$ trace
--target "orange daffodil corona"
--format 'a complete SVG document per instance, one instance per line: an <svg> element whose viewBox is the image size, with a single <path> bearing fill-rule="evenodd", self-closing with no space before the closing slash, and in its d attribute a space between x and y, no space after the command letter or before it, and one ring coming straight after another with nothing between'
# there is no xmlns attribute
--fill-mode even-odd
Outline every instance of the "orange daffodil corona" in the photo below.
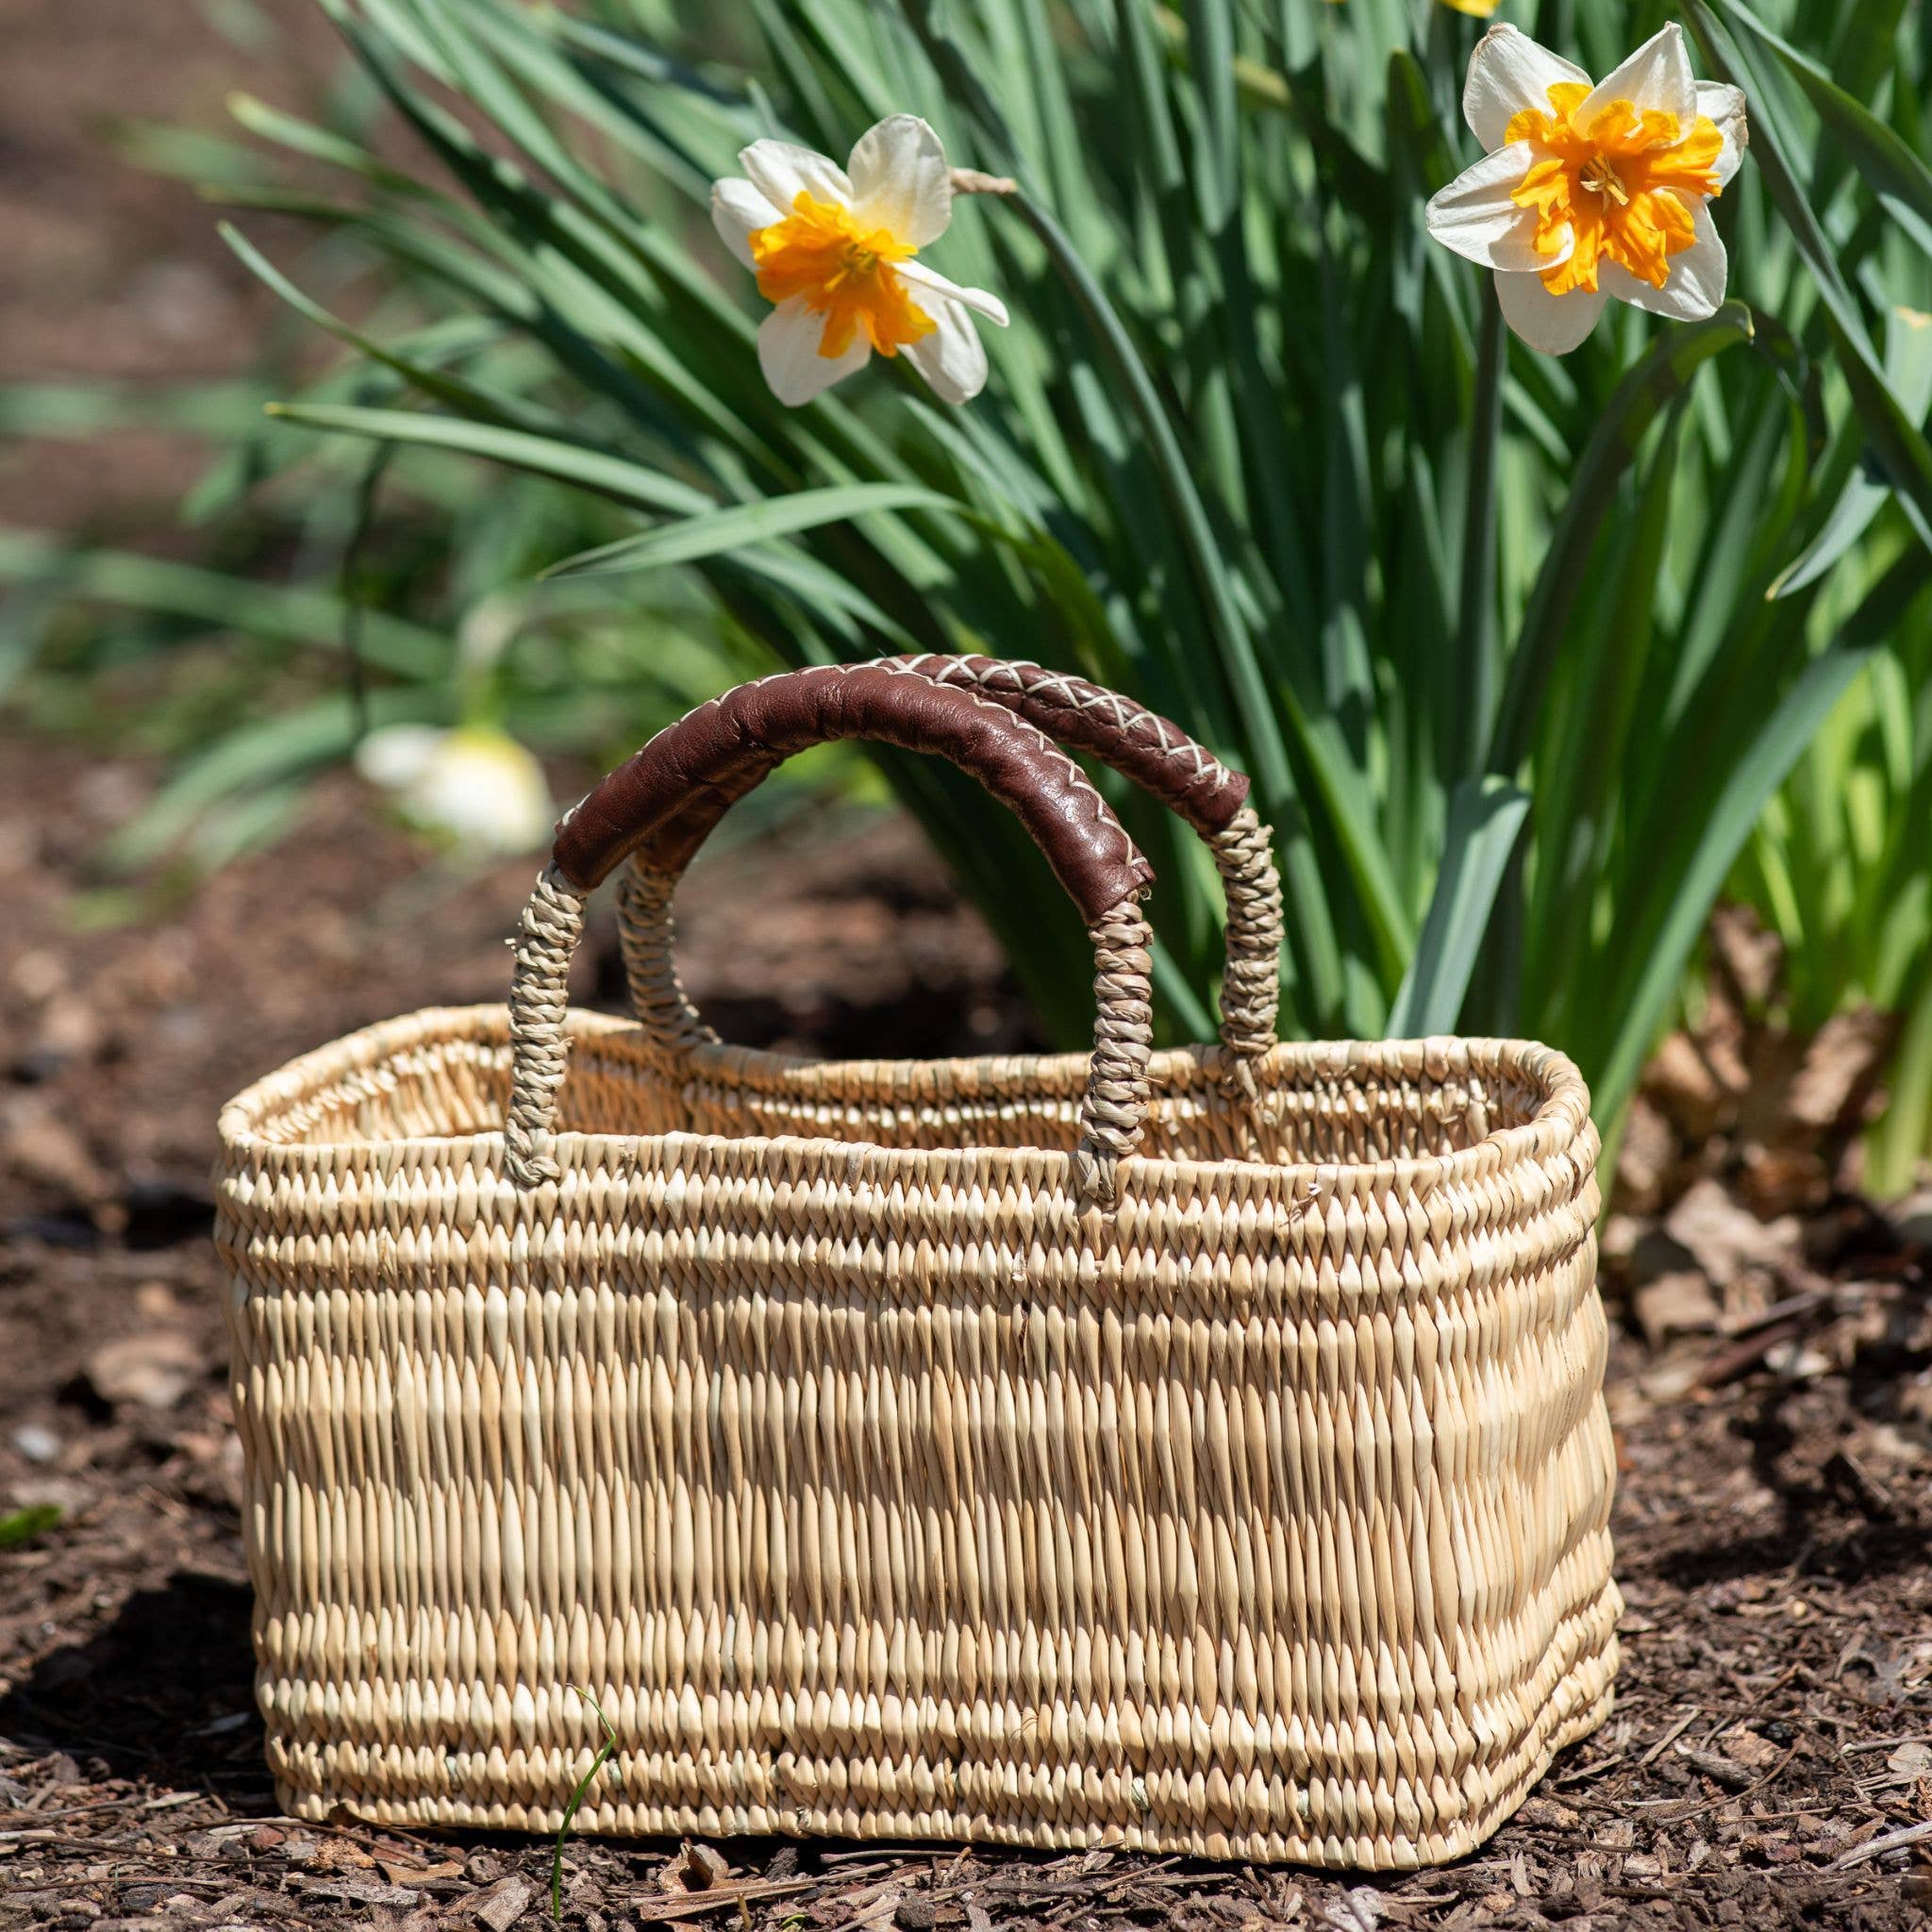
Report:
<svg viewBox="0 0 1932 1932"><path fill-rule="evenodd" d="M1610 295L1666 317L1695 321L1713 313L1724 299L1728 258L1707 208L1740 167L1747 139L1745 97L1736 87L1695 81L1680 27L1666 26L1600 83L1512 26L1499 24L1478 42L1462 96L1465 116L1487 155L1432 199L1425 213L1429 231L1451 249L1493 270L1501 308L1511 328L1531 346L1553 355L1568 354L1587 338Z"/></svg>
<svg viewBox="0 0 1932 1932"><path fill-rule="evenodd" d="M715 182L711 203L714 226L738 258L756 272L759 291L775 306L758 328L760 368L776 397L789 406L800 405L865 364L874 351L889 358L901 352L942 400L960 405L977 394L988 377L987 357L971 315L1006 325L1008 312L993 294L955 285L915 258L949 225L953 186L943 149L934 130L919 117L901 113L876 124L854 146L845 169L810 149L774 140L756 141L738 156L745 175Z"/></svg>

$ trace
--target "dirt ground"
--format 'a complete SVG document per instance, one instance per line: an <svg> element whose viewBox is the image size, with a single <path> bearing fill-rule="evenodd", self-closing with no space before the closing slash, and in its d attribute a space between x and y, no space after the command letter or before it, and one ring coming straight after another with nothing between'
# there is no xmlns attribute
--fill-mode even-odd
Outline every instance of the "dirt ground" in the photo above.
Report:
<svg viewBox="0 0 1932 1932"><path fill-rule="evenodd" d="M0 745L0 1512L39 1505L59 1513L43 1535L0 1555L0 1925L537 1925L547 1909L548 1845L473 1834L302 1826L277 1817L255 1710L207 1183L214 1112L225 1095L294 1052L380 1015L426 1003L500 997L507 932L531 867L451 874L371 821L352 784L329 787L292 844L240 864L163 922L77 932L73 891L99 835L141 804L142 777L43 748ZM576 1926L1118 1925L1913 1925L1932 1902L1931 1342L1924 1294L1932 1220L1895 1224L1841 1199L1810 1219L1790 1268L1804 1271L1800 1317L1775 1279L1740 1316L1670 1334L1674 1272L1652 1267L1642 1308L1661 1345L1620 1333L1611 1391L1624 1463L1616 1526L1627 1611L1618 1709L1600 1736L1570 1753L1485 1852L1449 1869L1374 1882L1102 1854L1062 1858L735 1840L713 1847L728 1869L696 1891L675 1845L569 1845L564 1919ZM976 1051L1025 1043L1026 1031L985 933L934 884L912 834L891 821L720 861L693 881L687 920L689 978L723 1027L742 1040ZM613 1005L620 988L608 925L589 945L578 996ZM1682 1238L1718 1280L1739 1274L1684 1220L1640 1233L1635 1248Z"/></svg>
<svg viewBox="0 0 1932 1932"><path fill-rule="evenodd" d="M134 383L220 379L246 370L257 330L275 304L217 237L214 211L185 185L139 169L123 157L127 133L145 121L177 121L232 132L223 103L238 88L290 106L301 99L303 68L324 58L330 39L309 0L247 0L248 12L208 0L4 0L0 22L0 382ZM41 531L137 532L150 543L168 529L171 499L192 485L207 458L185 441L150 431L104 438L0 443L0 525ZM239 22L258 16L268 37L251 45L218 33L213 23L225 9ZM282 234L275 217L253 218L266 244Z"/></svg>
<svg viewBox="0 0 1932 1932"><path fill-rule="evenodd" d="M0 737L0 1518L38 1509L41 1531L0 1553L0 1927L539 1927L548 1912L549 1846L525 1840L279 1820L255 1708L207 1178L218 1103L290 1055L382 1015L425 1004L501 997L507 933L531 867L453 874L373 821L353 784L328 787L293 842L235 867L178 911L123 925L85 889L98 839L142 808L150 774ZM1066 1858L830 1844L609 1845L573 1840L565 1856L564 1923L597 1932L653 1925L1314 1927L1911 1926L1932 1915L1932 1331L1926 1291L1932 1209L1882 1216L1829 1187L1760 1222L1713 1180L1685 1188L1681 1148L1651 1119L1644 1218L1612 1223L1619 1572L1628 1601L1618 1708L1482 1853L1448 1869L1376 1882L1101 1854ZM0 74L0 377L217 375L237 367L261 302L183 190L142 180L106 155L99 128L140 113L214 116L234 85L287 95L284 49L248 58L215 35L198 0L8 0ZM719 863L686 900L688 978L730 1038L854 1051L993 1051L1032 1042L984 930L956 908L905 828L887 822ZM165 537L166 497L194 475L192 454L152 436L0 451L0 522ZM620 990L608 924L588 948L578 996L614 1007ZM272 0L271 19L308 22L306 0Z"/></svg>

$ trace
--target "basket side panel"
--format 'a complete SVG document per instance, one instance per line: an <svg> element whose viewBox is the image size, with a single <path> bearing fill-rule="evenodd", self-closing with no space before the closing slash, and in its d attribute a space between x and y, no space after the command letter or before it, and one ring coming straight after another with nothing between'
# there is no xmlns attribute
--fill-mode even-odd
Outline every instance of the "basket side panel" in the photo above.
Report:
<svg viewBox="0 0 1932 1932"><path fill-rule="evenodd" d="M1076 1240L1054 1159L1014 1153L861 1200L841 1149L806 1148L750 1171L724 1144L677 1169L619 1159L525 1199L509 1196L474 1151L349 1153L325 1181L231 1173L221 1190L262 1703L283 1800L293 1812L552 1829L600 1740L572 1684L592 1690L621 1740L579 1822L593 1831L805 1832L1139 1845L1216 1856L1396 1867L1457 1856L1501 1822L1557 1749L1602 1717L1615 1659L1607 1522L1611 1474L1587 1164L1475 1183L1509 1198L1270 1199L1257 1182L1241 1212L1186 1184L1122 1209L1112 1242Z"/></svg>

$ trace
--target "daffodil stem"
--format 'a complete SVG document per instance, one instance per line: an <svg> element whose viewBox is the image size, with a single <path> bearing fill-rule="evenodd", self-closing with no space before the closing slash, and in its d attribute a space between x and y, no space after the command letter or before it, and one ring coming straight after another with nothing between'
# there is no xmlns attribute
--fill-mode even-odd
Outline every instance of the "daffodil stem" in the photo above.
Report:
<svg viewBox="0 0 1932 1932"><path fill-rule="evenodd" d="M1326 968L1341 958L1335 924L1313 849L1275 700L1218 551L1212 526L1169 416L1127 330L1094 276L1048 209L1034 199L1034 186L994 97L933 17L931 0L906 0L908 17L943 79L1022 184L1005 202L1035 234L1092 327L1148 439L1149 450L1230 691L1249 730L1257 790L1280 840L1285 887L1299 950ZM1208 715L1224 718L1225 707L1214 704Z"/></svg>
<svg viewBox="0 0 1932 1932"><path fill-rule="evenodd" d="M1501 426L1501 395L1507 352L1505 326L1495 289L1486 277L1482 285L1475 375L1469 439L1459 575L1457 637L1466 676L1459 770L1471 774L1478 768L1489 741L1498 684L1495 590L1497 564L1496 473Z"/></svg>

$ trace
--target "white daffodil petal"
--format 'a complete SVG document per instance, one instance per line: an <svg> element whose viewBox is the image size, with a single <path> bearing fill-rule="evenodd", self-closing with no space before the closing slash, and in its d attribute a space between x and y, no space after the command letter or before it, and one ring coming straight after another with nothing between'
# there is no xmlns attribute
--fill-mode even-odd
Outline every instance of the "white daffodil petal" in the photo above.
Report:
<svg viewBox="0 0 1932 1932"><path fill-rule="evenodd" d="M768 139L756 142L741 151L738 161L754 187L774 206L789 214L802 191L820 202L847 207L852 199L852 186L844 172L827 158L801 145Z"/></svg>
<svg viewBox="0 0 1932 1932"><path fill-rule="evenodd" d="M1618 264L1607 259L1599 264L1600 286L1607 293L1660 316L1682 321L1701 321L1715 312L1724 299L1728 274L1727 253L1705 201L1692 199L1691 208L1697 238L1690 249L1670 258L1667 281L1661 290L1627 273Z"/></svg>
<svg viewBox="0 0 1932 1932"><path fill-rule="evenodd" d="M425 772L449 733L444 729L422 724L399 724L377 728L368 733L357 743L353 761L358 774L370 783L387 790L398 790L415 781Z"/></svg>
<svg viewBox="0 0 1932 1932"><path fill-rule="evenodd" d="M525 748L497 729L481 725L444 730L415 724L384 727L369 734L357 748L356 765L364 777L393 793L402 816L419 827L441 835L466 849L486 853L526 851L549 841L556 814L541 767Z"/></svg>
<svg viewBox="0 0 1932 1932"><path fill-rule="evenodd" d="M1001 326L1008 325L1009 319L1007 308L1001 300L988 291L958 285L919 261L908 260L894 265L896 272L907 284L922 291L922 306L928 306L923 299L925 294L958 303Z"/></svg>
<svg viewBox="0 0 1932 1932"><path fill-rule="evenodd" d="M1572 126L1586 137L1597 115L1606 108L1619 101L1631 103L1640 110L1659 110L1676 117L1682 131L1688 134L1697 112L1697 93L1682 29L1674 22L1661 29L1597 85L1572 115Z"/></svg>
<svg viewBox="0 0 1932 1932"><path fill-rule="evenodd" d="M1537 157L1528 142L1515 142L1495 150L1443 188L1426 206L1425 220L1429 233L1455 252L1486 266L1512 273L1537 272L1560 265L1571 252L1568 242L1555 255L1539 255L1535 245L1537 220L1535 209L1519 207L1511 198Z"/></svg>
<svg viewBox="0 0 1932 1932"><path fill-rule="evenodd" d="M935 331L906 346L904 354L942 401L956 405L965 404L978 394L988 378L988 355L971 315L960 303L948 297L928 293L922 305L936 324Z"/></svg>
<svg viewBox="0 0 1932 1932"><path fill-rule="evenodd" d="M758 348L760 369L776 398L789 407L798 407L865 364L872 350L864 331L858 332L851 346L841 356L827 358L819 353L824 331L824 317L808 309L803 296L795 296L774 308L758 329Z"/></svg>
<svg viewBox="0 0 1932 1932"><path fill-rule="evenodd" d="M1495 277L1496 290L1506 322L1514 332L1532 348L1553 356L1567 355L1588 338L1600 316L1607 298L1603 292L1579 290L1559 296L1550 294L1538 275L1499 273Z"/></svg>
<svg viewBox="0 0 1932 1932"><path fill-rule="evenodd" d="M783 220L783 214L746 178L733 177L715 181L712 188L711 211L714 227L736 258L748 267L755 265L748 240L750 234Z"/></svg>
<svg viewBox="0 0 1932 1932"><path fill-rule="evenodd" d="M1715 169L1720 187L1727 185L1740 168L1748 140L1747 103L1742 90L1733 85L1700 81L1695 84L1698 114L1716 124L1724 143Z"/></svg>
<svg viewBox="0 0 1932 1932"><path fill-rule="evenodd" d="M1510 120L1523 108L1549 111L1548 88L1563 82L1591 85L1589 75L1508 24L1497 24L1479 42L1471 61L1461 105L1468 124L1486 151L1503 146Z"/></svg>
<svg viewBox="0 0 1932 1932"><path fill-rule="evenodd" d="M945 154L937 133L921 117L899 113L876 124L854 146L847 164L853 191L852 210L861 228L885 228L900 242L916 248L928 245L944 232L950 221L952 192Z"/></svg>
<svg viewBox="0 0 1932 1932"><path fill-rule="evenodd" d="M425 828L444 832L465 848L481 852L521 853L549 841L556 813L541 767L525 748L498 730L471 728L452 731L444 739L427 770L403 792L400 802L407 815Z"/></svg>

